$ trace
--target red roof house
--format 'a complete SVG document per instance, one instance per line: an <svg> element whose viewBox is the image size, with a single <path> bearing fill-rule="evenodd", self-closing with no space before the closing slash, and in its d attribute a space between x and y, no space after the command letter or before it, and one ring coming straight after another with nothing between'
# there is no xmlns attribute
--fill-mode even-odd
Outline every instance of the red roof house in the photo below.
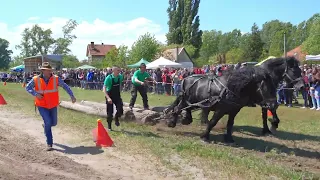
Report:
<svg viewBox="0 0 320 180"><path fill-rule="evenodd" d="M287 52L287 56L295 57L296 59L300 61L304 61L307 54L308 53L302 52L301 45Z"/></svg>
<svg viewBox="0 0 320 180"><path fill-rule="evenodd" d="M86 55L88 58L88 62L91 63L93 61L98 60L102 60L105 56L112 48L116 48L116 46L114 45L106 45L102 43L103 44L94 44L94 42L91 42L91 43L87 45Z"/></svg>

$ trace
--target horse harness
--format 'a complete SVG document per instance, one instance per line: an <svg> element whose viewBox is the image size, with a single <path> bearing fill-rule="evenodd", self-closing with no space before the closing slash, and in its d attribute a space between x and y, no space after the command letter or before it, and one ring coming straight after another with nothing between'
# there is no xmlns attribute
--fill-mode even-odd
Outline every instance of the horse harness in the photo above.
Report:
<svg viewBox="0 0 320 180"><path fill-rule="evenodd" d="M193 104L188 101L186 101L186 102L188 106L180 110L184 110L195 106L199 108L209 108L220 101L224 96L225 95L229 92L236 96L238 98L240 97L238 96L223 84L215 75L212 75L207 77L209 77L209 87L211 87L212 83L213 83L219 88L220 92L219 96L212 96L201 101ZM197 82L205 77L206 76L201 76L199 79L195 80L187 90L185 93L182 89L182 92L184 95L188 93L192 86L194 86L196 82ZM221 92L221 89L216 82L218 82L223 88ZM238 106L240 106L239 104L229 101L232 103ZM209 88L208 91L209 95L211 92L211 88ZM203 104L207 102L209 102L209 105L205 105ZM230 74L227 79L228 82L230 76Z"/></svg>

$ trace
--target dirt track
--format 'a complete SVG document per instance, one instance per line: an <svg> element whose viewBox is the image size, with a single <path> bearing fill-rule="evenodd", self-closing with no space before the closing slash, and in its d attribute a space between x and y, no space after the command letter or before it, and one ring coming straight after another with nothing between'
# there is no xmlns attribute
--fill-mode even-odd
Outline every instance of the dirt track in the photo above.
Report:
<svg viewBox="0 0 320 180"><path fill-rule="evenodd" d="M0 107L0 179L6 179L10 180L17 179L30 179L34 180L53 179L119 179L179 179L181 178L171 176L168 170L146 161L143 157L126 155L118 152L114 149L110 148L103 150L81 144L77 147L67 143L76 137L61 130L56 126L53 131L55 141L64 145L55 146L56 150L51 152L44 151L45 141L41 125L41 121L38 121Z"/></svg>

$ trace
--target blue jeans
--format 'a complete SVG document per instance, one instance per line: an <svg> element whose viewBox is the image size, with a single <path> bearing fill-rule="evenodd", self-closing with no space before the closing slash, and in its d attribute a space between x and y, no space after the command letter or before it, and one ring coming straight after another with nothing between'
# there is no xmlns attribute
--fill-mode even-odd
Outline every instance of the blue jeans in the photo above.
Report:
<svg viewBox="0 0 320 180"><path fill-rule="evenodd" d="M181 85L179 84L174 84L173 89L174 87L174 95L177 96L179 95Z"/></svg>
<svg viewBox="0 0 320 180"><path fill-rule="evenodd" d="M47 141L46 139L48 145L52 145L53 143L53 139L51 127L57 125L57 107L51 109L47 109L42 107L38 107L39 112L42 117L42 118L44 122L44 129L45 135L47 139Z"/></svg>
<svg viewBox="0 0 320 180"><path fill-rule="evenodd" d="M320 108L320 87L318 86L315 90L314 96L315 94L314 98L315 96L315 101L318 107L316 108Z"/></svg>
<svg viewBox="0 0 320 180"><path fill-rule="evenodd" d="M278 99L277 100L280 105L281 103L281 102L285 101L284 91L282 88L281 90L277 90Z"/></svg>
<svg viewBox="0 0 320 180"><path fill-rule="evenodd" d="M307 107L308 105L308 91L304 89L301 91L302 96L304 100L304 107Z"/></svg>

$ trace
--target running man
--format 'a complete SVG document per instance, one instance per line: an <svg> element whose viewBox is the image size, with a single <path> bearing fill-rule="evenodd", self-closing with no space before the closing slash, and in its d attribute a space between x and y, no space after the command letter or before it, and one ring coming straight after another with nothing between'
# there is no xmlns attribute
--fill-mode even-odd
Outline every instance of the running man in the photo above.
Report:
<svg viewBox="0 0 320 180"><path fill-rule="evenodd" d="M43 126L46 138L47 138L47 151L53 150L52 146L53 144L52 126L57 126L57 107L59 104L59 97L58 86L63 87L64 89L69 95L71 97L72 103L76 103L76 98L75 98L71 89L62 79L57 76L52 74L52 69L51 65L47 62L43 62L41 69L41 74L32 78L26 87L26 91L35 97L35 105L38 109L41 116L44 122Z"/></svg>

